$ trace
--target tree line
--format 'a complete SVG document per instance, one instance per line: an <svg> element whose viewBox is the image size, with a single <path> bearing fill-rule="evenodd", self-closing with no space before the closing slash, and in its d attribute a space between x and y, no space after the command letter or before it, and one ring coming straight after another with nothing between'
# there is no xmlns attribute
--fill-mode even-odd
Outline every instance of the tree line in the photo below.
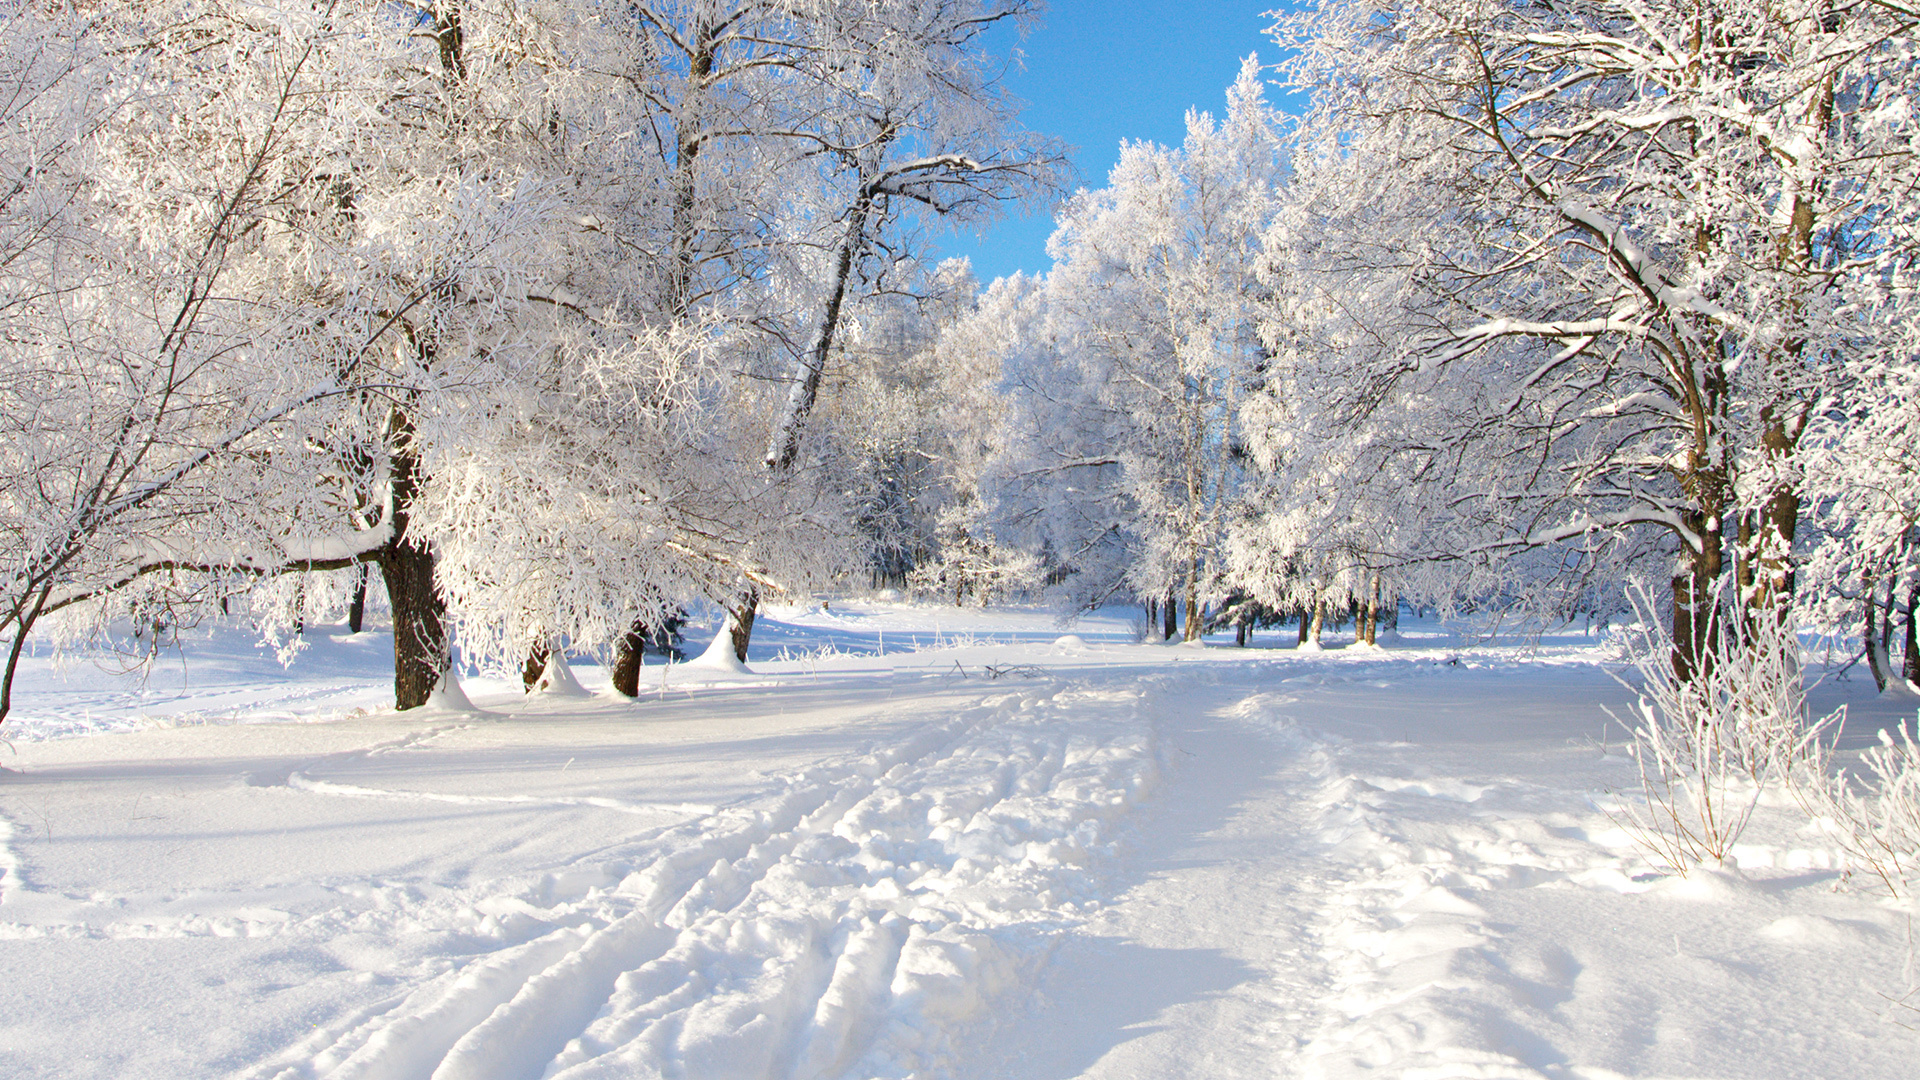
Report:
<svg viewBox="0 0 1920 1080"><path fill-rule="evenodd" d="M1304 637L1332 613L1356 612L1362 637L1394 601L1503 609L1551 621L1623 613L1628 581L1659 581L1679 672L1711 662L1721 635L1753 637L1756 619L1806 619L1855 636L1882 685L1920 683L1914 628L1920 449L1915 260L1920 211L1913 111L1915 8L1844 0L1550 3L1328 0L1278 23L1283 82L1306 102L1293 116L1272 109L1251 59L1219 119L1193 113L1183 146L1126 145L1106 187L1074 196L1059 220L1049 274L995 283L959 333L998 341L1013 420L1003 452L981 472L996 535L1043 556L1072 604L1130 595L1181 610L1189 639L1224 621L1297 613ZM1895 625L1905 626L1905 660L1887 656Z"/></svg>
<svg viewBox="0 0 1920 1080"><path fill-rule="evenodd" d="M606 653L631 694L641 645L683 606L704 597L733 605L747 629L758 590L804 590L858 558L837 431L813 418L824 368L860 303L933 291L936 274L919 263L917 219L974 220L1055 183L1059 151L1019 127L984 35L1032 15L1029 0L668 0L652 3L521 0L177 0L113 5L37 0L0 14L0 302L5 305L0 450L0 621L10 639L0 717L30 631L81 638L121 620L178 621L242 595L271 633L331 604L362 612L370 575L393 612L398 707L421 705L446 675L453 624L469 657L537 666L561 645Z"/></svg>
<svg viewBox="0 0 1920 1080"><path fill-rule="evenodd" d="M1914 7L1897 1L1323 2L1275 25L1294 114L1267 101L1273 71L1248 60L1220 118L1193 112L1181 146L1127 143L1106 185L1065 199L1045 272L978 285L964 265L922 259L926 227L977 221L1062 184L1059 148L1019 127L988 32L1035 16L1029 0L801 0L63 3L10 7L0 28L0 301L6 305L0 619L11 639L4 692L30 632L83 637L120 620L183 619L242 595L271 634L316 611L364 610L369 582L394 613L397 705L423 704L448 671L451 628L475 660L536 674L570 649L600 654L632 694L642 652L691 603L720 605L743 660L759 599L852 583L910 589L957 603L1022 593L1079 608L1144 601L1167 637L1297 617L1303 642L1348 612L1366 641L1402 602L1495 608L1545 620L1621 614L1627 581L1661 581L1676 670L1688 676L1765 620L1807 620L1855 635L1883 684L1920 683L1915 637L1920 439L1915 297Z"/></svg>

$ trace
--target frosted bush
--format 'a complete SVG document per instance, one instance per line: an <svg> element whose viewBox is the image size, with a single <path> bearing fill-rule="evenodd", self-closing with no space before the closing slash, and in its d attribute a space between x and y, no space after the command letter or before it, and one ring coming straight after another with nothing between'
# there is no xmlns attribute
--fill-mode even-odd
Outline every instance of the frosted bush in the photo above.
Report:
<svg viewBox="0 0 1920 1080"><path fill-rule="evenodd" d="M1674 666L1672 637L1645 590L1632 596L1641 619L1628 635L1628 656L1640 679L1630 718L1614 717L1627 728L1645 799L1644 807L1625 804L1614 815L1645 850L1683 875L1694 866L1724 862L1744 830L1761 795L1767 788L1801 788L1823 773L1829 738L1844 720L1844 707L1817 720L1811 719L1806 699L1799 642L1787 622L1762 614L1739 628L1721 626L1692 679L1681 679Z"/></svg>
<svg viewBox="0 0 1920 1080"><path fill-rule="evenodd" d="M1850 869L1869 870L1895 898L1911 901L1920 872L1920 744L1916 744L1913 729L1904 723L1896 733L1880 730L1879 744L1861 753L1858 774L1843 770L1830 773L1824 769L1796 790L1804 806L1838 843Z"/></svg>

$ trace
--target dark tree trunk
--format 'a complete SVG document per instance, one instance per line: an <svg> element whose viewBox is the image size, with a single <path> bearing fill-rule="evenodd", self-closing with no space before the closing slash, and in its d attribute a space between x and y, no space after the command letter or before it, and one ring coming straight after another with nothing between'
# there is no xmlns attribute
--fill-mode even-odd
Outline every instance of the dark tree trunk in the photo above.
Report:
<svg viewBox="0 0 1920 1080"><path fill-rule="evenodd" d="M365 563L361 563L355 566L355 585L349 607L348 618L348 625L351 633L361 633L363 628L368 584L368 576Z"/></svg>
<svg viewBox="0 0 1920 1080"><path fill-rule="evenodd" d="M395 669L395 707L401 711L424 705L438 684L449 660L443 616L444 608L436 590L433 553L407 542L395 543L379 562L393 614Z"/></svg>
<svg viewBox="0 0 1920 1080"><path fill-rule="evenodd" d="M742 663L746 662L754 623L757 615L758 591L750 588L744 591L729 612L726 628L730 633L736 658Z"/></svg>
<svg viewBox="0 0 1920 1080"><path fill-rule="evenodd" d="M1199 557L1195 554L1190 562L1186 579L1185 614L1185 628L1184 639L1188 641L1200 641L1204 632L1205 619L1198 597L1198 580L1200 569Z"/></svg>
<svg viewBox="0 0 1920 1080"><path fill-rule="evenodd" d="M643 652L648 630L646 623L636 619L630 626L616 646L611 674L612 684L616 692L628 698L638 697Z"/></svg>
<svg viewBox="0 0 1920 1080"><path fill-rule="evenodd" d="M417 493L419 461L411 444L413 430L410 419L396 408L389 422L389 436L393 446L390 475L394 535L379 560L392 614L395 663L395 708L402 711L424 705L438 684L450 661L449 644L444 625L444 603L438 592L432 551L409 535L410 506Z"/></svg>
<svg viewBox="0 0 1920 1080"><path fill-rule="evenodd" d="M1176 634L1178 630L1177 622L1178 614L1176 597L1174 591L1170 588L1163 607L1163 615L1162 640L1171 640Z"/></svg>
<svg viewBox="0 0 1920 1080"><path fill-rule="evenodd" d="M848 214L845 232L834 260L834 269L821 318L805 351L796 364L795 380L781 418L769 443L764 462L769 469L779 472L789 470L797 459L805 422L817 400L819 389L841 318L849 286L858 261L866 246L866 225L873 208L873 193L867 189L864 175L862 188Z"/></svg>
<svg viewBox="0 0 1920 1080"><path fill-rule="evenodd" d="M530 692L535 688L544 674L549 662L551 650L547 642L542 638L533 645L523 666L523 691Z"/></svg>
<svg viewBox="0 0 1920 1080"><path fill-rule="evenodd" d="M1298 633L1296 646L1304 645L1308 641L1312 617L1310 607L1304 606L1299 609L1299 618Z"/></svg>
<svg viewBox="0 0 1920 1080"><path fill-rule="evenodd" d="M1682 550L1684 565L1672 579L1673 611L1672 615L1673 667L1678 679L1687 683L1706 671L1718 649L1722 625L1717 586L1724 570L1724 556L1715 514L1691 511L1687 515L1689 528L1702 539L1702 550L1696 552L1683 543Z"/></svg>

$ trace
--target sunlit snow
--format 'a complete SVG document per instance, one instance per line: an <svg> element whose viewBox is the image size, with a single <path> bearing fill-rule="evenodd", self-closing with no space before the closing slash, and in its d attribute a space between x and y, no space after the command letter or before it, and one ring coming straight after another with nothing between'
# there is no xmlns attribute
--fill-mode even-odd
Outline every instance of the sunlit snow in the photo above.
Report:
<svg viewBox="0 0 1920 1080"><path fill-rule="evenodd" d="M386 711L386 637L316 628L285 671L240 628L193 632L144 679L38 658L24 677L0 790L1 1072L10 1077L994 1077L1907 1077L1917 1050L1906 917L1833 871L1834 855L1788 808L1764 806L1728 869L1662 875L1604 811L1633 792L1631 767L1601 707L1625 702L1600 637L1484 641L1412 620L1385 649L1295 652L1290 631L1257 634L1254 648L1141 645L1125 612L1060 627L1045 613L841 603L767 612L747 667L648 666L639 701L612 698L597 666L575 665L587 699L469 677L470 710ZM1821 685L1814 697L1854 703L1854 743L1898 715L1852 680Z"/></svg>

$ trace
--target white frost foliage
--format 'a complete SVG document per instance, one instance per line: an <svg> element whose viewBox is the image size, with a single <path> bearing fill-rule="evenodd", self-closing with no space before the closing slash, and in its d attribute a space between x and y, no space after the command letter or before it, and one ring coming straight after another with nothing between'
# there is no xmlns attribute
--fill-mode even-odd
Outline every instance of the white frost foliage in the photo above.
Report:
<svg viewBox="0 0 1920 1080"><path fill-rule="evenodd" d="M1641 620L1628 639L1632 667L1640 675L1639 698L1629 718L1614 717L1628 730L1646 802L1644 808L1626 804L1614 812L1625 829L1650 854L1683 875L1696 866L1723 862L1742 834L1763 791L1793 785L1822 767L1829 737L1844 722L1844 707L1813 721L1806 702L1799 643L1790 626L1765 614L1756 617L1738 633L1723 625L1701 669L1684 680L1674 668L1672 638L1643 585L1629 592Z"/></svg>
<svg viewBox="0 0 1920 1080"><path fill-rule="evenodd" d="M1894 897L1911 902L1920 878L1920 750L1911 727L1903 723L1896 734L1881 729L1878 745L1861 752L1859 773L1843 770L1831 775L1824 773L1797 791L1804 806L1837 842L1850 868L1870 871Z"/></svg>
<svg viewBox="0 0 1920 1080"><path fill-rule="evenodd" d="M1264 100L1259 66L1249 60L1230 92L1224 120L1194 111L1180 147L1126 142L1105 188L1078 193L1062 211L1048 248L1056 263L1033 300L1041 318L1029 329L1009 320L1008 360L1013 436L1002 460L1001 515L1017 531L1033 530L1072 571L1073 603L1092 606L1119 592L1155 597L1175 592L1201 602L1218 595L1227 522L1243 485L1238 404L1263 363L1254 320L1262 236L1287 164L1276 117Z"/></svg>
<svg viewBox="0 0 1920 1080"><path fill-rule="evenodd" d="M465 407L422 419L421 431L432 482L417 499L415 526L434 542L440 583L468 656L505 669L521 663L531 643L562 634L576 650L610 650L637 620L653 625L682 605L723 596L745 574L769 589L806 588L825 577L847 552L845 514L804 475L770 476L752 455L758 419L732 392L724 334L707 324L633 329L615 348L584 342L561 348L502 385L471 392Z"/></svg>
<svg viewBox="0 0 1920 1080"><path fill-rule="evenodd" d="M1700 552L1738 532L1703 528L1797 497L1819 524L1823 557L1794 568L1801 597L1853 593L1864 569L1884 578L1887 549L1912 526L1912 462L1899 443L1851 434L1911 430L1911 404L1893 370L1913 368L1915 201L1911 6L1729 0L1693 5L1584 0L1544 5L1487 0L1328 0L1281 21L1293 86L1312 95L1262 275L1273 296L1262 326L1280 368L1299 385L1269 411L1308 437L1332 417L1335 436L1374 436L1385 485L1424 488L1419 513L1390 531L1394 554L1459 567L1463 596L1499 591L1551 613L1606 603L1620 575L1668 558L1673 541ZM1774 588L1785 584L1790 544L1768 525L1737 540ZM1507 554L1540 546L1555 549L1558 565ZM1286 446L1262 446L1250 424L1263 465ZM1272 500L1285 512L1292 487L1281 483Z"/></svg>

